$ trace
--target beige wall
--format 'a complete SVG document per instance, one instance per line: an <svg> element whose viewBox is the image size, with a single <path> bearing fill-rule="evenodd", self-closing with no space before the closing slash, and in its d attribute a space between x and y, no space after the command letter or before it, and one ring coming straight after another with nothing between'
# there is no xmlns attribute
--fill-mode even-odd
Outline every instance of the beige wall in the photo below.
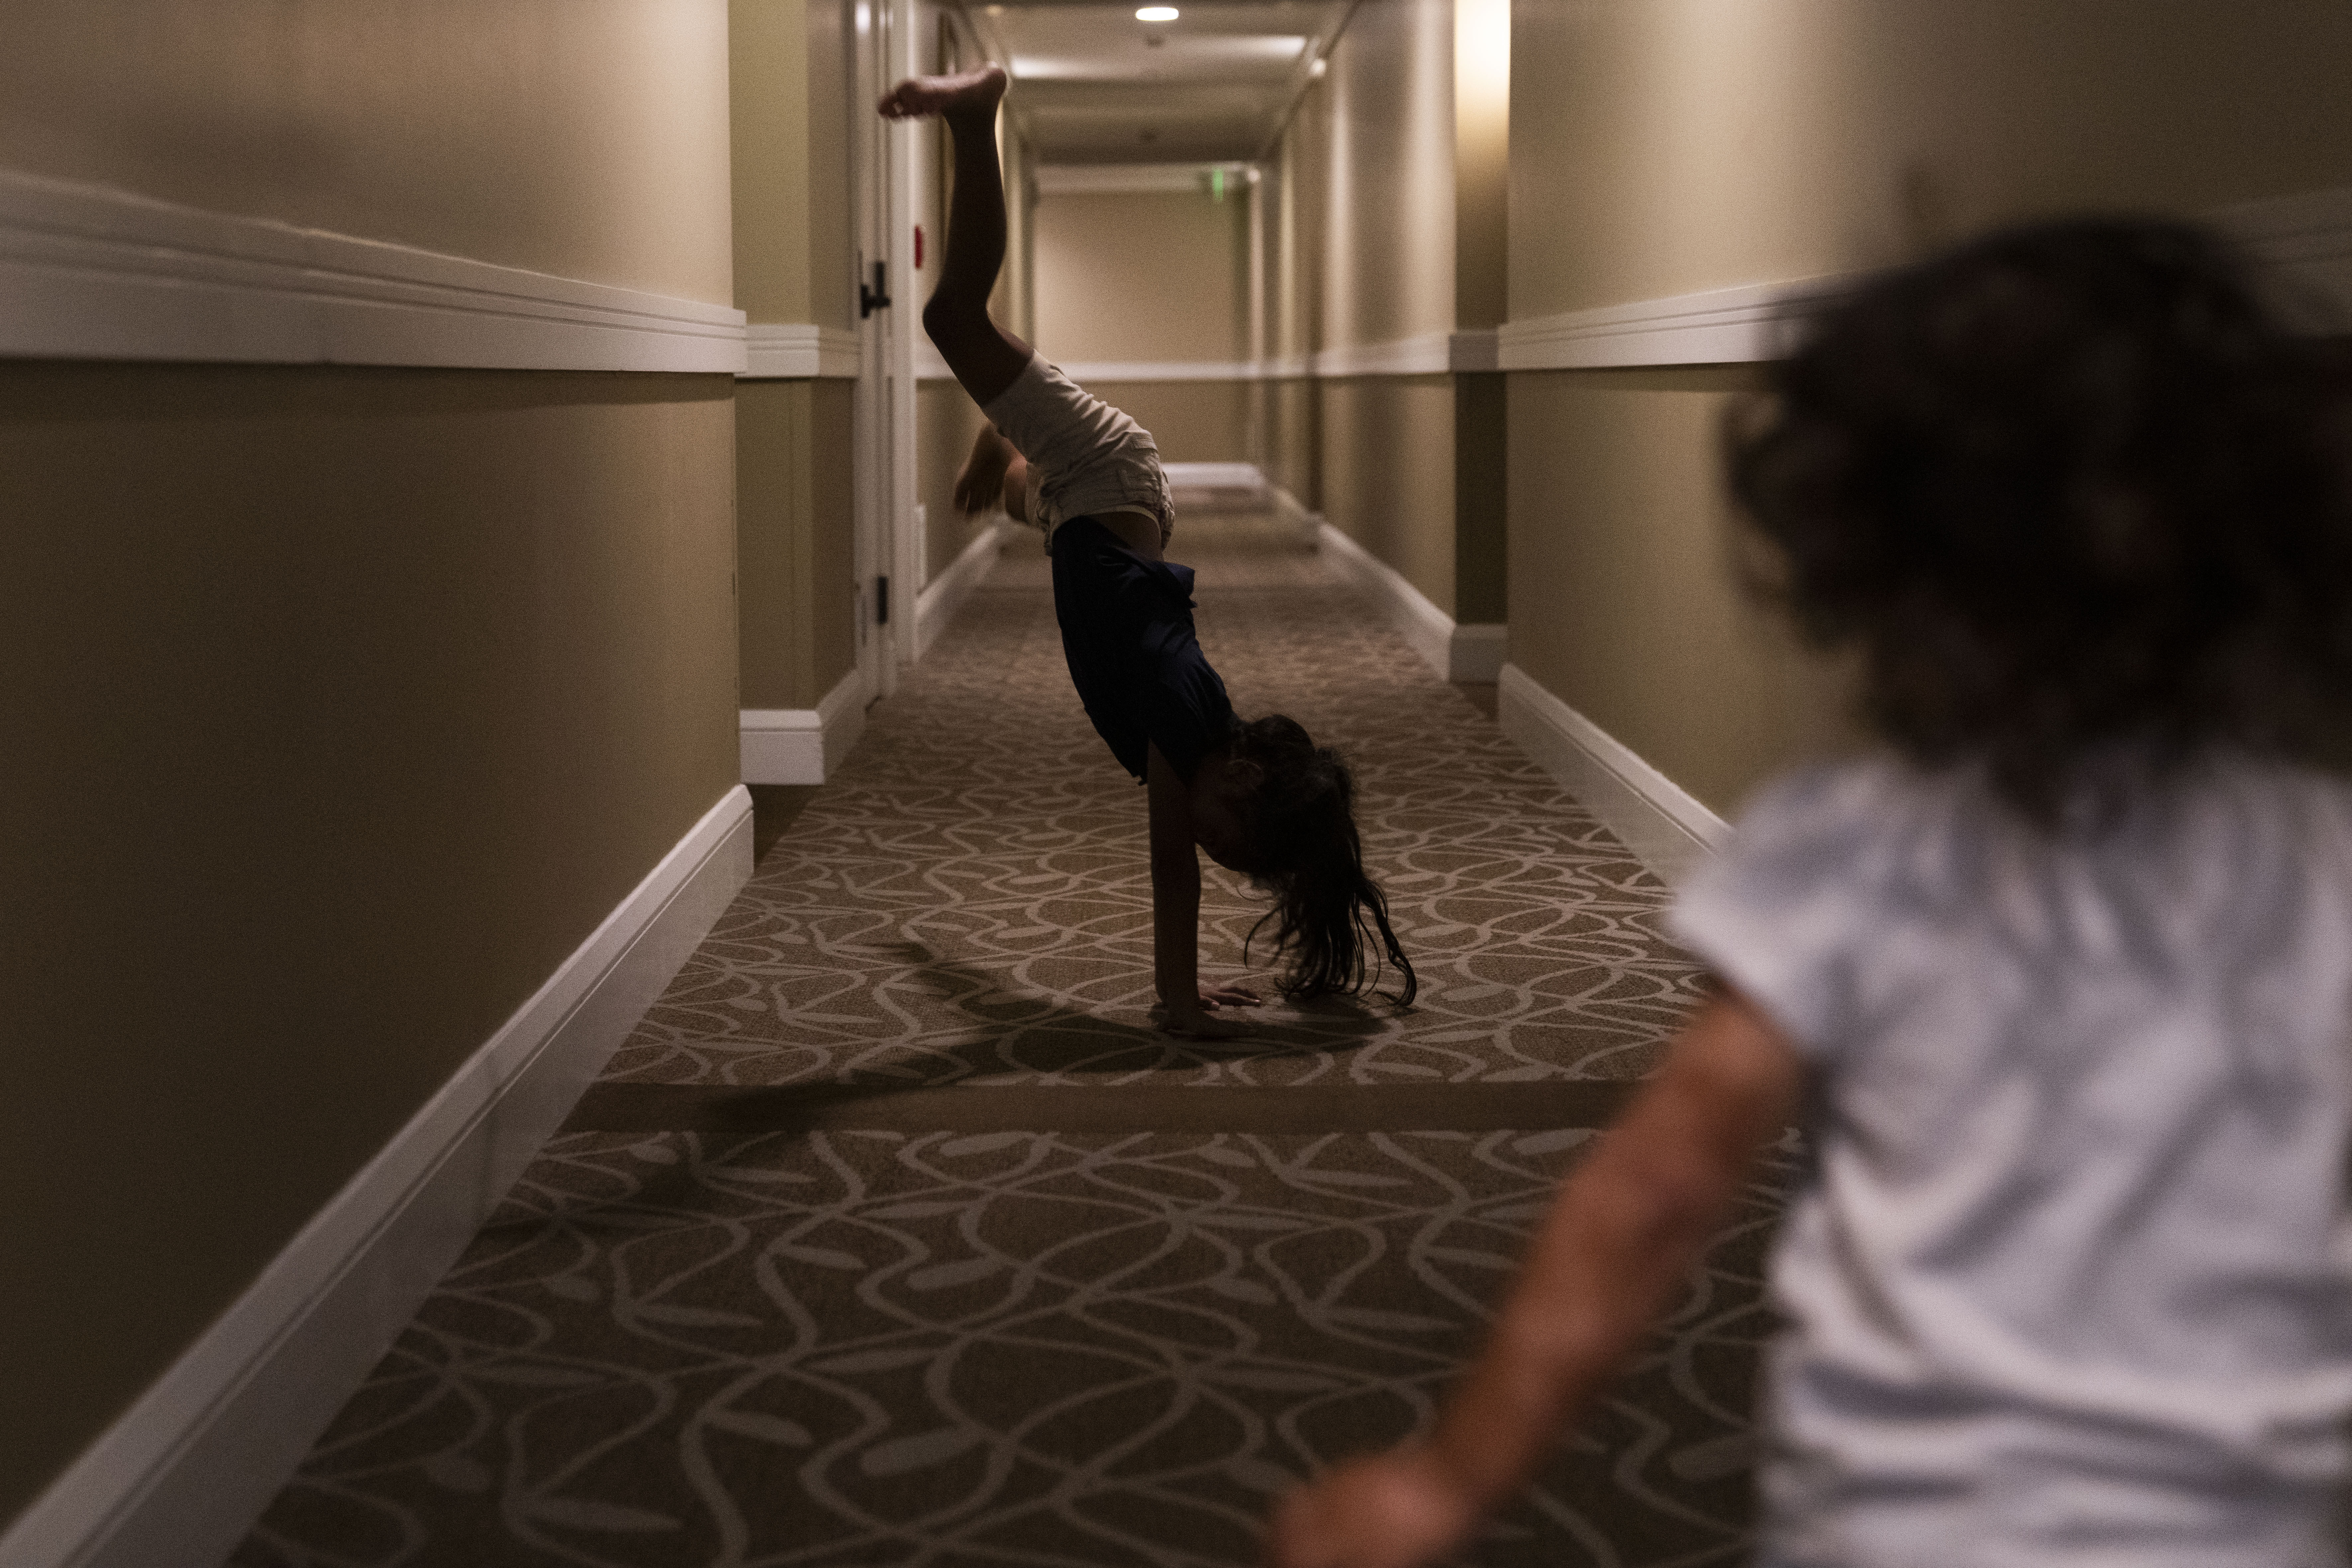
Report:
<svg viewBox="0 0 2352 1568"><path fill-rule="evenodd" d="M855 326L847 103L848 23L841 0L731 0L730 49L736 300L754 322ZM856 663L853 384L845 380L740 382L735 416L741 703L754 709L813 708Z"/></svg>
<svg viewBox="0 0 2352 1568"><path fill-rule="evenodd" d="M854 475L848 463L854 385L846 380L743 381L736 390L737 585L740 627L740 703L751 709L812 709L856 664Z"/></svg>
<svg viewBox="0 0 2352 1568"><path fill-rule="evenodd" d="M1247 357L1247 199L1231 189L1221 202L1202 191L1056 195L1041 197L1034 213L1035 345L1054 362L1236 362Z"/></svg>
<svg viewBox="0 0 2352 1568"><path fill-rule="evenodd" d="M839 328L856 326L847 103L847 24L840 0L730 0L734 301L754 322L810 323Z"/></svg>
<svg viewBox="0 0 2352 1568"><path fill-rule="evenodd" d="M1164 461L1251 461L1251 383L1231 380L1210 381L1105 381L1087 383L1087 390L1129 413L1151 432Z"/></svg>
<svg viewBox="0 0 2352 1568"><path fill-rule="evenodd" d="M922 546L926 584L953 565L974 534L974 522L955 509L952 484L981 426L983 416L959 384L950 381L921 382L917 398L918 462L917 500L925 507L925 533Z"/></svg>
<svg viewBox="0 0 2352 1568"><path fill-rule="evenodd" d="M2352 184L2352 120L2339 113L2341 62L2352 57L2352 9L2319 3L2205 5L2185 0L1983 0L1895 6L1846 0L1521 0L1514 37L1509 289L1513 318L1864 266L2003 218L2094 205L2195 209L2298 189ZM1746 372L1677 370L1513 374L1509 379L1508 531L1512 660L1717 811L1729 811L1756 782L1832 731L1835 683L1804 663L1740 601L1725 569L1716 442L1721 405Z"/></svg>
<svg viewBox="0 0 2352 1568"><path fill-rule="evenodd" d="M1455 255L1454 325L1461 330L1498 326L1507 317L1507 203L1509 174L1509 76L1512 0L1454 0Z"/></svg>
<svg viewBox="0 0 2352 1568"><path fill-rule="evenodd" d="M854 44L853 0L803 0L806 5L809 292L808 321L824 327L856 328L855 203L851 138L853 105L849 81Z"/></svg>
<svg viewBox="0 0 2352 1568"><path fill-rule="evenodd" d="M1321 510L1320 395L1317 382L1297 378L1263 383L1262 454L1257 459L1270 482L1286 491L1297 502L1310 511Z"/></svg>
<svg viewBox="0 0 2352 1568"><path fill-rule="evenodd" d="M1403 575L1441 611L1456 616L1454 508L1454 388L1450 375L1331 379L1321 384L1321 508L1332 523Z"/></svg>
<svg viewBox="0 0 2352 1568"><path fill-rule="evenodd" d="M736 780L732 380L718 377L0 362L0 1136L11 1187L0 1238L0 1521L11 1516L137 1396L594 929ZM731 297L726 7L722 0L94 0L10 9L0 27L0 166L722 304Z"/></svg>
<svg viewBox="0 0 2352 1568"><path fill-rule="evenodd" d="M0 378L0 726L10 738L0 768L0 1144L12 1179L0 1234L0 1519L14 1513L172 1360L594 928L736 779L730 384L725 378L14 363Z"/></svg>
<svg viewBox="0 0 2352 1568"><path fill-rule="evenodd" d="M1475 162L1457 181L1456 15L1450 0L1366 0L1339 41L1324 80L1308 94L1282 147L1273 236L1297 260L1278 258L1273 270L1276 342L1297 342L1297 321L1312 321L1311 341L1289 351L1359 347L1456 329L1463 307L1495 317L1502 306L1498 165ZM1288 392L1269 402L1264 448L1270 471L1311 481L1315 498L1300 497L1456 620L1498 619L1502 610L1498 431L1465 421L1500 420L1499 396L1464 397L1454 375L1329 379L1314 385L1311 415ZM1496 108L1491 92L1464 108L1478 158L1499 158ZM1458 239L1468 224L1471 274L1457 268ZM1488 465L1477 473L1457 470L1457 448Z"/></svg>
<svg viewBox="0 0 2352 1568"><path fill-rule="evenodd" d="M1748 787L1829 731L1835 696L1769 619L1730 589L1726 524L1711 455L1725 400L1755 379L1747 368L1567 373L1514 376L1509 404L1511 513L1510 660L1715 810L1727 813Z"/></svg>
<svg viewBox="0 0 2352 1568"><path fill-rule="evenodd" d="M753 322L796 323L811 320L811 119L805 89L810 78L808 10L805 0L729 0L734 301Z"/></svg>
<svg viewBox="0 0 2352 1568"><path fill-rule="evenodd" d="M1507 621L1507 379L1497 372L1454 375L1454 601L1452 612L1458 623L1496 625Z"/></svg>
<svg viewBox="0 0 2352 1568"><path fill-rule="evenodd" d="M1366 0L1341 36L1317 98L1328 121L1328 171L1322 184L1326 274L1322 290L1322 347L1378 343L1453 328L1455 323L1453 16L1450 0Z"/></svg>
<svg viewBox="0 0 2352 1568"><path fill-rule="evenodd" d="M2325 0L1521 0L1515 27L1511 302L1514 318L1882 263L1904 252L1916 232L1958 234L2004 217L2098 205L2189 209L2352 180L2352 117L2343 113L2345 61L2352 60L2352 8Z"/></svg>
<svg viewBox="0 0 2352 1568"><path fill-rule="evenodd" d="M77 0L71 5L11 5L0 23L0 167L123 188L201 208L269 217L567 277L720 303L730 302L726 0Z"/></svg>

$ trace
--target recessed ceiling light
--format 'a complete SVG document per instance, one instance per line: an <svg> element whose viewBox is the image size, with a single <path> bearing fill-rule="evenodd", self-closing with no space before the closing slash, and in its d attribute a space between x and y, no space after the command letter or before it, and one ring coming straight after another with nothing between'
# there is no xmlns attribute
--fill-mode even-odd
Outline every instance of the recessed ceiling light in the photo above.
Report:
<svg viewBox="0 0 2352 1568"><path fill-rule="evenodd" d="M1177 7L1170 5L1148 5L1139 9L1135 14L1138 20L1150 23L1160 23L1171 22L1178 19L1180 14Z"/></svg>

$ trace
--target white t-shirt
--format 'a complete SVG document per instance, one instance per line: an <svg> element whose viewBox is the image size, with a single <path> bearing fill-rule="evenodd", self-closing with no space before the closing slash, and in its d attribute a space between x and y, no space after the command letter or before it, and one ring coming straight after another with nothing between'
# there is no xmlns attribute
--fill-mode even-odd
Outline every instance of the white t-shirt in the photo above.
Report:
<svg viewBox="0 0 2352 1568"><path fill-rule="evenodd" d="M1804 772L1770 786L1742 817L1731 847L1683 890L1673 918L1680 938L1781 1027L1812 1067L1811 1163L1788 1213L1770 1278L1789 1326L1769 1354L1765 1409L1763 1563L1777 1564L2294 1568L2343 1561L2334 1509L2352 1462L2352 1231L2345 1203L2352 1103L2352 784L2307 771L2229 755L2145 788L2099 831L2080 821L2044 836L2001 805L1974 769L1929 773L1882 758Z"/></svg>

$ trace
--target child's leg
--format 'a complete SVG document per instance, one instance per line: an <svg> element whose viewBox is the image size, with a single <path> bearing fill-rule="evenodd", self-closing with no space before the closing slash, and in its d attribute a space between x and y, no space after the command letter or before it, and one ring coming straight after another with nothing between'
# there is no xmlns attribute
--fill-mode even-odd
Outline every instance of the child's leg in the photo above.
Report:
<svg viewBox="0 0 2352 1568"><path fill-rule="evenodd" d="M1125 538L1130 527L1116 520L1132 508L1149 515L1132 525L1135 547L1156 558L1172 526L1173 508L1155 445L1143 427L1036 359L1029 345L996 325L986 304L1006 249L1006 215L994 138L994 114L1007 85L1003 70L992 65L972 72L903 81L880 101L880 112L890 118L938 115L948 123L955 146L955 186L940 280L922 314L926 330L960 381L1018 458L1038 471L1043 513L1024 520L1049 531L1063 518L1096 515ZM1009 468L1004 483L1008 510L1022 517L1027 479ZM972 492L983 491L990 475L967 464Z"/></svg>
<svg viewBox="0 0 2352 1568"><path fill-rule="evenodd" d="M878 108L887 118L940 116L950 129L954 147L954 186L940 280L922 313L925 330L973 401L985 406L1013 384L1033 357L1030 346L997 325L988 313L988 301L1003 263L1007 233L1002 174L994 138L995 113L1008 84L1003 68L991 65L971 72L904 81L883 99Z"/></svg>

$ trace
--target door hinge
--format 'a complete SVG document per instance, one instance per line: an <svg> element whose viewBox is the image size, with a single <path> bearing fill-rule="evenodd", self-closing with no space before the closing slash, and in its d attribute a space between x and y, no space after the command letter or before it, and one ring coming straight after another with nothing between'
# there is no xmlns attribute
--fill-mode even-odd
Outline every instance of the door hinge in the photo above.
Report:
<svg viewBox="0 0 2352 1568"><path fill-rule="evenodd" d="M877 310L890 307L892 302L887 293L887 264L879 259L872 263L872 283L870 289L863 279L859 284L859 305L861 321Z"/></svg>
<svg viewBox="0 0 2352 1568"><path fill-rule="evenodd" d="M876 624L886 625L889 622L890 599L889 595L890 581L887 575L878 575L876 581Z"/></svg>

